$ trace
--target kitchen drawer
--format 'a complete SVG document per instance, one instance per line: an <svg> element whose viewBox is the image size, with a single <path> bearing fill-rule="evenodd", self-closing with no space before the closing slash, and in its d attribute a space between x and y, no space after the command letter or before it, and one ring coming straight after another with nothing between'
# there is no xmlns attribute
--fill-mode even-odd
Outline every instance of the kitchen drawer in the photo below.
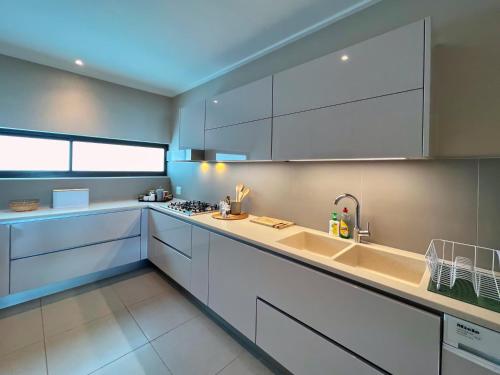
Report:
<svg viewBox="0 0 500 375"><path fill-rule="evenodd" d="M160 241L152 237L149 252L149 260L174 280L188 291L190 288L191 266L191 259L187 257L183 254Z"/></svg>
<svg viewBox="0 0 500 375"><path fill-rule="evenodd" d="M141 210L131 210L110 213L73 216L62 218L32 221L13 224L11 231L11 259L22 258L51 252L79 247L87 245L140 235L140 224Z"/></svg>
<svg viewBox="0 0 500 375"><path fill-rule="evenodd" d="M181 220L176 219L168 215L150 209L150 234L168 245L190 257L191 255L191 225Z"/></svg>
<svg viewBox="0 0 500 375"><path fill-rule="evenodd" d="M265 253L259 253L257 295L317 331L381 368L391 373L401 375L439 375L439 366L441 320L439 316L406 304L287 260Z"/></svg>
<svg viewBox="0 0 500 375"><path fill-rule="evenodd" d="M316 375L334 374L345 375L379 375L383 373L325 338L317 334L307 327L275 309L263 301L257 300L257 325L256 344L293 374Z"/></svg>
<svg viewBox="0 0 500 375"><path fill-rule="evenodd" d="M253 121L272 117L272 77L270 76L210 98L206 102L206 118L205 129L211 129L224 126Z"/></svg>
<svg viewBox="0 0 500 375"><path fill-rule="evenodd" d="M9 225L0 225L0 297L4 296L9 294L9 241Z"/></svg>
<svg viewBox="0 0 500 375"><path fill-rule="evenodd" d="M267 119L215 129L205 130L205 154L206 160L230 161L239 160L271 160L271 154L272 119Z"/></svg>
<svg viewBox="0 0 500 375"><path fill-rule="evenodd" d="M130 263L135 262L140 260L140 237L135 237L93 245L20 259L11 260L10 292L15 293L44 286L112 268Z"/></svg>
<svg viewBox="0 0 500 375"><path fill-rule="evenodd" d="M422 88L424 83L424 74L430 74L424 70L424 52L426 43L430 45L430 38L424 38L425 27L431 27L421 20L313 60L278 73L274 75L273 98L274 116L293 113L396 93ZM308 122L302 125L307 128Z"/></svg>

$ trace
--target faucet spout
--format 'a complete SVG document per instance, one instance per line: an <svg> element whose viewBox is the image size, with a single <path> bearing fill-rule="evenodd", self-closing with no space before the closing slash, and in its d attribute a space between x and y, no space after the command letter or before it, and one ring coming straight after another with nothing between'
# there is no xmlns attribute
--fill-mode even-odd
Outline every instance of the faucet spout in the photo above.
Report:
<svg viewBox="0 0 500 375"><path fill-rule="evenodd" d="M353 235L355 242L359 243L363 237L367 237L370 235L369 226L369 222L366 230L362 230L360 226L360 204L358 199L353 195L348 193L344 193L335 198L334 204L337 205L342 200L346 198L352 200L355 204L355 223L354 228Z"/></svg>

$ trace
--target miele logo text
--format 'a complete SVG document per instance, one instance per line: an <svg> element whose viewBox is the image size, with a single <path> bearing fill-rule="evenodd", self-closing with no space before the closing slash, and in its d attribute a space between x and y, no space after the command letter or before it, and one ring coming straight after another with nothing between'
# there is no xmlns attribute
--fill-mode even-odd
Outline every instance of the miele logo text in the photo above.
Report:
<svg viewBox="0 0 500 375"><path fill-rule="evenodd" d="M457 327L472 333L477 334L479 335L480 333L478 330L471 328L459 323L457 323Z"/></svg>

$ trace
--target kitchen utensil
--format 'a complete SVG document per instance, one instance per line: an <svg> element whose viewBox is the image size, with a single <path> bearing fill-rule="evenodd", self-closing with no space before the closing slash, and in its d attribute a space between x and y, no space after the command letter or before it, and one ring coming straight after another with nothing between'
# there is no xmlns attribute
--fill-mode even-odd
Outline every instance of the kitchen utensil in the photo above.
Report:
<svg viewBox="0 0 500 375"><path fill-rule="evenodd" d="M294 225L294 223L289 221L274 218L265 216L260 216L262 217L253 218L250 220L251 222L263 225L277 229L283 229L290 226Z"/></svg>
<svg viewBox="0 0 500 375"><path fill-rule="evenodd" d="M230 207L230 213L234 215L238 215L241 214L241 202L237 201L232 201Z"/></svg>
<svg viewBox="0 0 500 375"><path fill-rule="evenodd" d="M220 220L240 220L248 218L248 213L243 212L238 215L229 214L224 217L224 215L220 213L216 213L212 214L212 218Z"/></svg>
<svg viewBox="0 0 500 375"><path fill-rule="evenodd" d="M9 206L12 211L19 212L30 211L37 210L39 207L39 200L37 199L27 199L25 200L13 200L9 202Z"/></svg>
<svg viewBox="0 0 500 375"><path fill-rule="evenodd" d="M241 200L241 193L244 187L244 185L240 183L238 184L237 184L235 189L236 191L235 200L238 202L242 201Z"/></svg>
<svg viewBox="0 0 500 375"><path fill-rule="evenodd" d="M249 194L250 190L248 187L244 187L241 194L240 201L240 202L243 201L244 198Z"/></svg>

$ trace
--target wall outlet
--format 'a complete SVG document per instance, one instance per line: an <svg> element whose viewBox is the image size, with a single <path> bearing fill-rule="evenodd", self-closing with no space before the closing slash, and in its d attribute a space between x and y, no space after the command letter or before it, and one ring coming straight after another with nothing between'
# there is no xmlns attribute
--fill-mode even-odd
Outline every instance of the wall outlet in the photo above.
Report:
<svg viewBox="0 0 500 375"><path fill-rule="evenodd" d="M176 186L175 194L178 196L182 195L182 186Z"/></svg>

